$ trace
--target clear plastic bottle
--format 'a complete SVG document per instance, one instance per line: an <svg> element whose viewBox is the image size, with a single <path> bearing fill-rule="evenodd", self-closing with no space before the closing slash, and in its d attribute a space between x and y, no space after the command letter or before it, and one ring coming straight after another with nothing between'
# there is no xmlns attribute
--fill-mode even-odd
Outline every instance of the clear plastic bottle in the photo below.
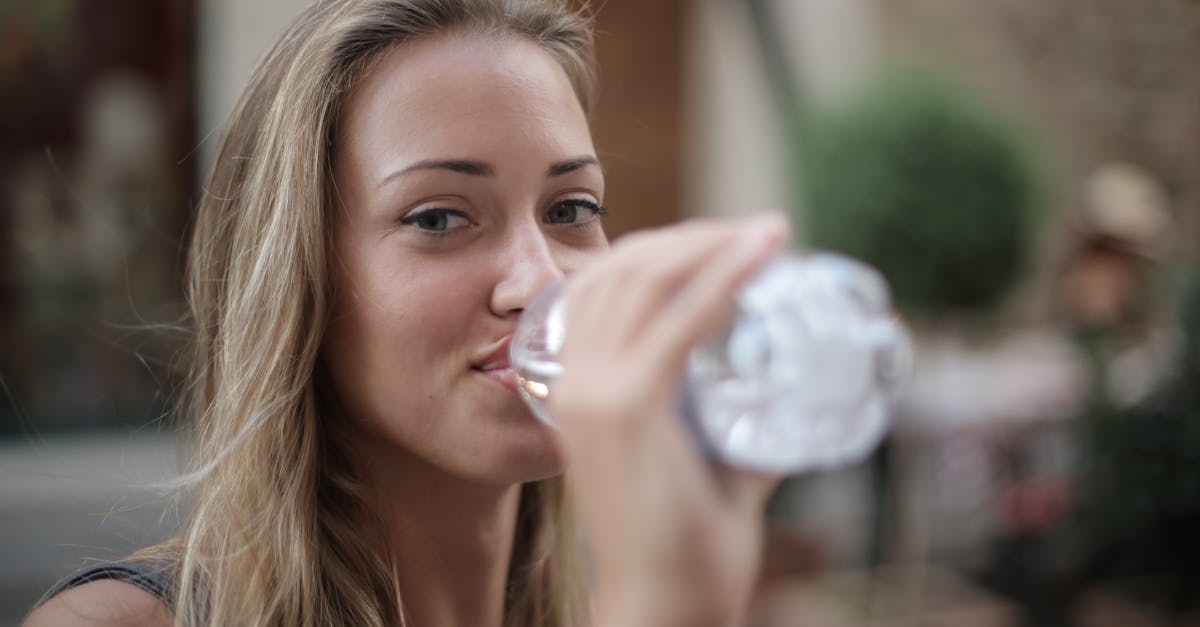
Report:
<svg viewBox="0 0 1200 627"><path fill-rule="evenodd" d="M886 431L889 395L907 372L911 359L911 345L904 330L892 315L886 283L876 271L853 259L833 253L814 253L802 256L784 255L769 263L738 295L738 310L729 326L691 354L683 400L684 414L707 451L727 463L776 474L790 474L857 461L867 454ZM509 355L524 399L538 418L553 425L546 403L563 368L557 357L565 335L565 309L561 281L548 287L526 308L514 334Z"/></svg>

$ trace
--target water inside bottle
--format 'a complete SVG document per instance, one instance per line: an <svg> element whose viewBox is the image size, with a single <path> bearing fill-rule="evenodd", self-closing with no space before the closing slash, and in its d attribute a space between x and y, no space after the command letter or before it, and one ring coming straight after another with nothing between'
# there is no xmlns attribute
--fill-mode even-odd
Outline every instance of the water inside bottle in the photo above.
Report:
<svg viewBox="0 0 1200 627"><path fill-rule="evenodd" d="M908 337L891 315L886 283L874 270L841 255L824 253L774 260L739 293L736 314L728 327L693 352L688 365L685 411L706 449L727 463L782 474L848 463L867 454L886 430L888 394L908 368ZM558 359L565 333L565 305L560 282L543 291L526 309L512 341L511 358L524 398L536 417L553 426L546 402L563 367Z"/></svg>

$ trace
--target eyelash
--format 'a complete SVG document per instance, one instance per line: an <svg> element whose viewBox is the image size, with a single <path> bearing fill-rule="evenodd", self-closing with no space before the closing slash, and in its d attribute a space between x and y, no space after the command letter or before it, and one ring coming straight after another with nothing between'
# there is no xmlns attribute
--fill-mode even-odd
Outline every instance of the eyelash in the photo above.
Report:
<svg viewBox="0 0 1200 627"><path fill-rule="evenodd" d="M439 214L461 218L469 223L472 223L469 217L462 211L439 207L432 207L427 209L411 212L400 219L399 224L406 226L415 226L423 217ZM580 207L592 212L594 217L601 218L607 215L607 209L603 206L590 200L579 198L561 200L551 206L550 210L563 206L569 206ZM424 234L433 237L444 237L449 235L454 231L450 230L439 231L435 230L421 229ZM567 225L572 228L577 229L587 228L592 224L591 220L580 222L573 222ZM543 223L554 224L543 218Z"/></svg>
<svg viewBox="0 0 1200 627"><path fill-rule="evenodd" d="M561 200L550 207L550 211L563 205L581 207L592 212L593 216L597 218L602 218L608 214L607 209L603 206L590 200L579 198ZM578 229L587 228L591 225L592 221L587 221L568 224L570 227Z"/></svg>
<svg viewBox="0 0 1200 627"><path fill-rule="evenodd" d="M474 224L464 212L452 209L437 207L430 208L411 212L400 219L399 224L406 226L416 226L421 219L427 216L436 215L444 215L448 217L455 217L463 219L470 224ZM449 229L440 231L424 229L420 229L425 235L433 237L446 237L454 232Z"/></svg>

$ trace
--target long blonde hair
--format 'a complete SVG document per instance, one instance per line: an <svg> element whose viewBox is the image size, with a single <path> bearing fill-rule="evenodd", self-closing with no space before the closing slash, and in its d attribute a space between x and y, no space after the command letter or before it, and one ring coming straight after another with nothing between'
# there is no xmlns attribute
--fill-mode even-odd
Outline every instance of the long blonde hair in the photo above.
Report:
<svg viewBox="0 0 1200 627"><path fill-rule="evenodd" d="M210 181L197 212L190 243L187 291L195 332L186 411L193 420L192 513L177 538L139 554L139 559L166 565L174 580L176 621L180 625L386 625L404 622L393 564L353 524L365 511L361 486L347 462L320 374L319 354L330 306L331 154L343 99L383 52L401 42L448 30L471 30L502 37L521 36L538 43L564 67L585 110L590 109L594 77L590 20L561 0L329 0L311 5L262 61L232 115ZM506 625L557 626L582 624L586 611L562 480L554 479L523 486L505 613Z"/></svg>

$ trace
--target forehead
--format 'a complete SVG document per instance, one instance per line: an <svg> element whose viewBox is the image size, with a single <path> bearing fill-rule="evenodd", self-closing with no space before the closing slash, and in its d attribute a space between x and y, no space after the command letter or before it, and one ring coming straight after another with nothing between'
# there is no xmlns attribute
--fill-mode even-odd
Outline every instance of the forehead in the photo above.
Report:
<svg viewBox="0 0 1200 627"><path fill-rule="evenodd" d="M532 142L568 154L591 153L592 149L586 118L564 70L549 54L532 41L518 36L499 37L466 32L435 35L399 45L389 50L355 88L345 103L337 143L338 156L351 159L387 160L454 156L502 159L503 155L485 154L505 145L513 149Z"/></svg>

